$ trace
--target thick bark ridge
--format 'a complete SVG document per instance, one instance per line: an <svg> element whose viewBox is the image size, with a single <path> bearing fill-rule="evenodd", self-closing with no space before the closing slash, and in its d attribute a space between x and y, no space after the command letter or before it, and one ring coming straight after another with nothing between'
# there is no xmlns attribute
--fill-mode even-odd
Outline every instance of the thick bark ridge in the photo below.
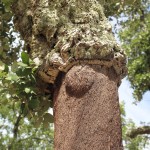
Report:
<svg viewBox="0 0 150 150"><path fill-rule="evenodd" d="M121 133L121 124L118 98L117 87L118 78L113 68L108 69L108 68L96 65L86 66L74 66L66 75L62 82L61 86L57 90L54 97L55 101L54 107L55 117L55 145L54 149L57 150L122 150Z"/></svg>

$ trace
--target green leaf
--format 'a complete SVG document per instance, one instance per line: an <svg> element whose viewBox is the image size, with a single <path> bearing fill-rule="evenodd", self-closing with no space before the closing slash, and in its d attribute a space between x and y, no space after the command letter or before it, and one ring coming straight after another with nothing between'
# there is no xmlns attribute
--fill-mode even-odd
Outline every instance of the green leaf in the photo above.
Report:
<svg viewBox="0 0 150 150"><path fill-rule="evenodd" d="M33 69L29 68L24 67L26 68L22 67L24 68L19 68L16 72L17 75L22 77L26 77L25 78L29 75L31 74L32 70ZM25 63L25 65L26 65L26 64Z"/></svg>
<svg viewBox="0 0 150 150"><path fill-rule="evenodd" d="M11 73L7 75L6 80L16 81L20 78L15 74Z"/></svg>
<svg viewBox="0 0 150 150"><path fill-rule="evenodd" d="M29 56L26 52L22 52L21 55L22 62L25 64L29 64Z"/></svg>
<svg viewBox="0 0 150 150"><path fill-rule="evenodd" d="M25 88L25 92L28 93L32 92L31 91L31 89L29 88Z"/></svg>
<svg viewBox="0 0 150 150"><path fill-rule="evenodd" d="M39 128L42 122L43 122L43 118L42 117L38 118L34 123L34 127L36 128Z"/></svg>
<svg viewBox="0 0 150 150"><path fill-rule="evenodd" d="M31 68L23 68L22 70L23 76L27 76L26 77L31 74L32 70Z"/></svg>
<svg viewBox="0 0 150 150"><path fill-rule="evenodd" d="M30 74L30 78L32 82L36 82L36 79L34 75Z"/></svg>
<svg viewBox="0 0 150 150"><path fill-rule="evenodd" d="M6 77L7 73L0 70L0 78L2 78Z"/></svg>
<svg viewBox="0 0 150 150"><path fill-rule="evenodd" d="M44 128L49 128L49 122L45 121L43 123Z"/></svg>
<svg viewBox="0 0 150 150"><path fill-rule="evenodd" d="M4 70L7 74L9 72L9 68L8 65L5 64L5 69Z"/></svg>
<svg viewBox="0 0 150 150"><path fill-rule="evenodd" d="M15 63L14 61L11 67L11 71L13 72L16 72L18 69L18 62L15 61Z"/></svg>
<svg viewBox="0 0 150 150"><path fill-rule="evenodd" d="M47 113L43 116L44 118L44 122L46 122L53 123L54 121L53 115L49 113Z"/></svg>
<svg viewBox="0 0 150 150"><path fill-rule="evenodd" d="M5 65L1 60L0 63L0 70L3 71L4 71L5 67Z"/></svg>
<svg viewBox="0 0 150 150"><path fill-rule="evenodd" d="M28 65L24 63L20 62L18 62L18 65L22 67L27 67Z"/></svg>
<svg viewBox="0 0 150 150"><path fill-rule="evenodd" d="M40 102L40 106L42 107L41 111L44 113L45 112L50 108L50 102L48 100L44 100Z"/></svg>
<svg viewBox="0 0 150 150"><path fill-rule="evenodd" d="M39 105L39 101L36 99L32 98L28 103L30 109L36 109Z"/></svg>

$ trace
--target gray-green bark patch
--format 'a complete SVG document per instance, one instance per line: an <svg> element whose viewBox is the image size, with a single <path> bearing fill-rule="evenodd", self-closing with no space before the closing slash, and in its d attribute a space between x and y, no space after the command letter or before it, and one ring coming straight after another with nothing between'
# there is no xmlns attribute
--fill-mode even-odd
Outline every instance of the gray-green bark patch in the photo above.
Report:
<svg viewBox="0 0 150 150"><path fill-rule="evenodd" d="M109 67L113 67L120 78L122 78L126 73L126 66L125 68L126 61L125 56L123 51L116 42L112 33L111 25L109 23L103 12L103 8L98 0L65 0L57 0L53 1L47 0L39 0L35 1L31 0L20 0L13 6L15 14L20 14L20 16L15 19L16 27L17 27L28 44L30 48L30 53L31 57L35 60L39 59L39 63L41 66L39 70L39 74L42 79L46 82L50 83L54 83L57 76L60 71L67 72L71 67L75 65L84 63L88 64L92 64L103 65ZM22 6L23 2L25 4L23 8Z"/></svg>

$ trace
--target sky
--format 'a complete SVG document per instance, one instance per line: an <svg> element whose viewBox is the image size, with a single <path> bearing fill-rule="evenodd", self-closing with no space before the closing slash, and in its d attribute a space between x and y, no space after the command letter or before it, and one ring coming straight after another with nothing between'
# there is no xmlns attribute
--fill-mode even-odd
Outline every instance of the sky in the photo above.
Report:
<svg viewBox="0 0 150 150"><path fill-rule="evenodd" d="M137 126L141 126L140 122L150 123L150 115L149 117L150 111L150 92L145 93L142 100L135 105L135 103L134 105L135 99L133 97L132 92L133 94L133 89L129 87L131 86L128 80L126 79L128 78L124 78L122 81L122 83L120 87L119 88L119 99L120 101L124 101L125 102L125 106L126 116L129 120L129 118L133 120Z"/></svg>
<svg viewBox="0 0 150 150"><path fill-rule="evenodd" d="M138 126L142 125L140 123L141 121L147 123L149 122L150 124L150 115L149 117L150 111L150 92L145 93L141 102L138 102L137 105L133 104L135 101L132 94L133 93L133 89L131 87L130 83L127 79L127 77L123 79L122 82L121 86L119 88L119 100L125 102L125 106L126 116L129 120L129 118L133 120L137 126ZM116 23L117 25L117 21L114 17L112 21L110 21L110 22L113 28L113 33L114 31L114 27ZM119 44L121 44L117 35L118 34L114 34L116 39ZM116 26L117 30L121 29L121 26L118 25ZM125 18L120 18L120 20L123 20L127 18Z"/></svg>
<svg viewBox="0 0 150 150"><path fill-rule="evenodd" d="M128 78L124 78L122 81L122 83L119 88L118 90L119 94L119 100L120 102L123 101L125 102L125 109L126 115L126 119L132 119L132 120L136 125L137 126L142 126L141 122L145 122L146 124L150 123L150 92L148 92L143 95L143 99L139 102L138 101L136 105L134 104L135 100L133 97L132 92L133 94L133 89L129 87L131 86L128 80L126 79ZM148 145L142 150L150 150L149 145Z"/></svg>

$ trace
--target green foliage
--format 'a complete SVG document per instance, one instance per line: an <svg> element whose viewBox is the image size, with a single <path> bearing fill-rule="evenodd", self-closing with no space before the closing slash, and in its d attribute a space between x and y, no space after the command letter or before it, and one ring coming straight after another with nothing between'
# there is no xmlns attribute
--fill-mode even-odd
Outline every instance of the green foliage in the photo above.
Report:
<svg viewBox="0 0 150 150"><path fill-rule="evenodd" d="M145 92L150 90L150 21L150 14L149 7L150 1L146 0L141 0L136 6L132 7L127 7L123 15L125 19L121 23L122 28L120 32L120 38L123 44L123 46L125 50L128 57L128 78L131 83L132 87L134 90L134 95L135 99L141 100L142 96Z"/></svg>
<svg viewBox="0 0 150 150"><path fill-rule="evenodd" d="M1 82L0 92L2 96L4 96L9 95L9 99L13 99L21 105L21 109L22 113L30 119L30 118L36 122L37 119L39 124L39 119L39 118L43 118L41 119L40 120L45 124L52 123L52 115L51 115L47 113L45 115L45 112L47 112L51 105L51 101L48 96L45 96L43 92L42 95L38 90L36 86L37 85L36 78L35 78L37 66L35 66L34 62L30 60L28 54L22 51L21 56L22 61L16 62L13 63L12 66L9 66L10 69L4 64L1 61L1 68L0 72L1 78L2 84Z"/></svg>
<svg viewBox="0 0 150 150"><path fill-rule="evenodd" d="M20 105L21 111L24 117L28 117L35 125L37 121L40 125L42 122L45 124L53 121L52 120L52 115L48 114L51 118L46 121L45 117L45 113L47 114L48 109L52 106L52 101L48 98L51 96L47 95L43 95L46 93L41 93L39 89L37 89L36 72L37 67L31 59L30 61L28 54L23 51L20 58L19 51L22 51L24 48L23 42L21 41L19 36L18 33L15 33L14 27L12 23L12 13L10 9L11 5L15 0L7 1L8 0L3 0L1 1L0 2L0 11L1 15L0 20L0 54L0 59L3 61L0 61L0 92L2 99L6 99L4 103L10 102L8 101L13 101L19 105ZM22 60L18 62L18 58Z"/></svg>
<svg viewBox="0 0 150 150"><path fill-rule="evenodd" d="M131 8L130 12L133 8L137 7L135 8L137 8L141 2L141 0L132 0L134 1L130 0L101 0L102 4L103 3L105 15L108 17L112 16L117 18L119 17L120 19L120 14L124 13L124 12L127 8ZM146 2L148 1L146 0L142 0Z"/></svg>
<svg viewBox="0 0 150 150"><path fill-rule="evenodd" d="M11 8L10 10L12 3L13 3L18 0L1 0L1 2L5 5L5 9L8 11L11 11Z"/></svg>
<svg viewBox="0 0 150 150"><path fill-rule="evenodd" d="M11 11L10 10L10 6L9 6L11 1L9 0L2 0L4 1L0 1L0 60L3 60L4 63L7 64L7 65L13 63L11 62L17 59L19 55L19 51L22 47L22 41L20 39L19 35L15 31L14 26L12 22L12 15L13 15ZM16 42L17 39L21 41L18 42Z"/></svg>
<svg viewBox="0 0 150 150"><path fill-rule="evenodd" d="M29 57L27 53L26 52L22 52L21 55L22 62L25 64L29 64Z"/></svg>
<svg viewBox="0 0 150 150"><path fill-rule="evenodd" d="M52 150L53 148L53 126L51 123L46 129L43 125L39 125L36 129L34 125L29 122L27 118L25 118L21 115L20 106L19 104L14 102L13 100L11 101L7 100L10 102L4 105L0 105L0 149L3 150L9 149L13 150L28 149L39 149ZM4 102L4 99L0 99L3 100Z"/></svg>
<svg viewBox="0 0 150 150"><path fill-rule="evenodd" d="M149 138L148 136L140 135L135 138L132 139L128 137L128 133L132 130L136 128L135 124L131 119L127 119L126 117L125 108L124 110L125 106L125 104L123 101L120 105L121 112L122 126L122 135L124 147L125 150L142 150L147 147L148 147L150 143L149 142Z"/></svg>
<svg viewBox="0 0 150 150"><path fill-rule="evenodd" d="M147 147L148 147L149 143L149 139L148 136L143 136L145 135L141 136L137 136L137 137L132 139L127 136L127 133L132 130L136 128L135 123L131 120L129 119L128 121L126 118L126 121L122 129L123 131L123 140L125 149L130 150L142 150Z"/></svg>
<svg viewBox="0 0 150 150"><path fill-rule="evenodd" d="M9 67L1 61L0 64L0 121L1 119L0 128L0 133L1 137L0 142L0 149L21 149L36 148L52 150L53 144L53 130L50 130L50 127L52 127L53 120L53 116L49 113L48 109L49 109L51 105L51 101L48 96L44 96L46 95L40 93L36 86L37 83L35 78L37 67L31 59L30 61L28 54L25 52L21 52L21 61L14 61Z"/></svg>

